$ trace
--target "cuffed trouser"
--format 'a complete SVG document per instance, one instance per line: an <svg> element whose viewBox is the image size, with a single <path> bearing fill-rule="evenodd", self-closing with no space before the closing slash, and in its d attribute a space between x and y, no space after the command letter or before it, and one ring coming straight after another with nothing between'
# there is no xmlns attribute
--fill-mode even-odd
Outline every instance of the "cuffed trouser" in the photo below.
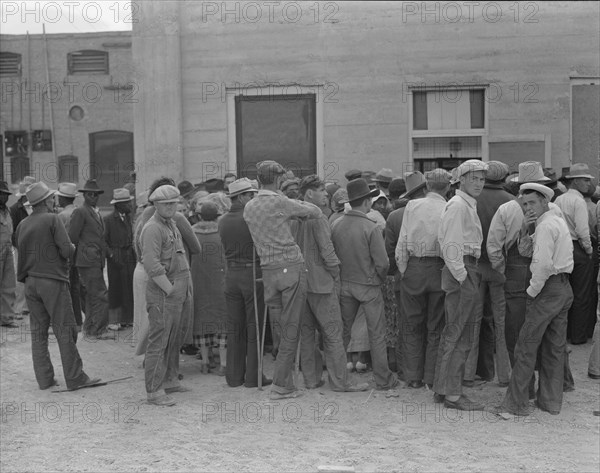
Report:
<svg viewBox="0 0 600 473"><path fill-rule="evenodd" d="M275 361L272 391L279 394L287 394L296 390L293 376L293 367L299 340L301 315L305 304L307 288L307 276L304 262L283 268L272 269L268 268L262 268L265 304L269 307L269 313L273 316L275 328L281 335L277 356Z"/></svg>
<svg viewBox="0 0 600 473"><path fill-rule="evenodd" d="M327 294L308 293L302 320L301 345L301 360L303 376L307 387L315 387L321 379L323 368L322 358L317 352L316 329L321 333L323 341L323 348L329 380L332 390L337 391L344 391L348 385L346 365L346 355L342 338L343 327L339 302L336 292Z"/></svg>
<svg viewBox="0 0 600 473"><path fill-rule="evenodd" d="M437 357L441 335L444 325L444 305L445 295L442 289L442 270L445 262L440 258L423 258L411 257L403 278L400 283L400 337L403 355L405 381L422 381L428 384L433 384Z"/></svg>
<svg viewBox="0 0 600 473"><path fill-rule="evenodd" d="M521 330L515 351L515 363L507 391L502 406L510 412L517 414L528 410L529 392L529 384L534 372L537 357L539 356L539 385L537 393L538 404L542 409L556 413L560 411L562 403L565 364L564 360L566 343L567 315L573 301L573 294L567 273L550 276L536 298L528 297L525 321Z"/></svg>
<svg viewBox="0 0 600 473"><path fill-rule="evenodd" d="M191 304L192 299L190 279L188 275L179 277L173 281L174 288L171 294L167 296L154 281L150 279L147 284L146 295L149 323L148 339L145 360L145 382L147 394L151 394L163 389L179 385L179 353L185 333L184 318Z"/></svg>
<svg viewBox="0 0 600 473"><path fill-rule="evenodd" d="M384 301L380 286L370 286L342 280L340 302L343 325L343 341L345 351L350 343L352 325L361 306L364 311L367 325L372 363L375 381L378 388L383 389L393 387L395 380L395 376L389 368L387 357L387 350L385 338L386 330L386 325L384 311Z"/></svg>
<svg viewBox="0 0 600 473"><path fill-rule="evenodd" d="M493 379L495 373L494 366L494 350L496 354L496 363L498 371L498 381L502 383L508 382L510 364L505 335L505 322L506 306L504 289L505 279L504 275L492 269L490 262L480 262L478 268L481 278L479 289L479 295L481 302L475 322L476 326L473 343L465 367L465 380L474 380L476 372L486 379ZM483 326L485 319L491 329L484 331Z"/></svg>
<svg viewBox="0 0 600 473"><path fill-rule="evenodd" d="M581 344L587 342L587 338L593 301L592 292L594 288L593 273L594 269L593 265L593 261L585 252L578 241L573 241L573 251L574 267L570 277L570 281L574 296L574 300L568 315L568 335L572 344Z"/></svg>
<svg viewBox="0 0 600 473"><path fill-rule="evenodd" d="M254 304L253 272L252 267L235 268L228 267L225 279L225 296L228 313L228 320L227 325L232 330L227 335L226 383L233 388L243 384L247 387L258 387L258 351L257 347L260 342L260 331L263 323L264 311L263 286L262 282L257 282L256 286L259 321L259 327L257 331Z"/></svg>
<svg viewBox="0 0 600 473"><path fill-rule="evenodd" d="M83 371L83 364L76 346L77 335L76 324L72 309L68 283L63 281L28 276L25 285L25 293L30 313L30 321L33 365L36 379L40 388L45 389L53 385L54 371L48 348L48 330L51 325L58 344L66 384L68 389L73 389L87 381L88 377Z"/></svg>
<svg viewBox="0 0 600 473"><path fill-rule="evenodd" d="M443 331L438 353L435 374L434 389L436 393L448 396L460 396L462 392L462 382L464 378L465 364L471 349L474 332L476 328L475 320L480 303L479 290L480 276L476 264L469 259L465 259L465 268L467 272L467 278L460 284L445 265L442 271L442 288L446 294L445 303L445 318L446 323Z"/></svg>
<svg viewBox="0 0 600 473"><path fill-rule="evenodd" d="M85 287L86 293L86 297L85 320L83 325L83 329L86 336L96 336L101 334L106 330L108 323L108 293L101 266L95 267L78 267L81 281Z"/></svg>
<svg viewBox="0 0 600 473"><path fill-rule="evenodd" d="M599 300L597 306L596 314L597 318L593 338L593 345L592 350L590 356L588 367L588 373L596 376L600 375L600 275L598 281L598 286L597 288L599 296Z"/></svg>
<svg viewBox="0 0 600 473"><path fill-rule="evenodd" d="M10 322L10 317L13 313L15 302L15 296L16 280L14 260L13 259L12 246L8 243L0 247L0 315L2 323Z"/></svg>

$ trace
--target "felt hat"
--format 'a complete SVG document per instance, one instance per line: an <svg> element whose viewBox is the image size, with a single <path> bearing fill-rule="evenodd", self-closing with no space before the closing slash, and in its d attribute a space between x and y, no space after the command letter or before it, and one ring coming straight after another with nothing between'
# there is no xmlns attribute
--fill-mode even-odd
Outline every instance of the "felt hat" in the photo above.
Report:
<svg viewBox="0 0 600 473"><path fill-rule="evenodd" d="M406 186L406 192L399 197L401 198L407 198L413 195L426 186L426 180L424 175L419 171L405 173L404 178Z"/></svg>
<svg viewBox="0 0 600 473"><path fill-rule="evenodd" d="M0 181L0 193L11 194L13 193L9 190L8 185L6 181Z"/></svg>
<svg viewBox="0 0 600 473"><path fill-rule="evenodd" d="M77 190L77 184L68 182L62 182L64 183L59 183L58 188L56 195L69 198L74 198L78 195Z"/></svg>
<svg viewBox="0 0 600 473"><path fill-rule="evenodd" d="M368 185L366 180L362 178L358 178L351 181L347 184L348 201L351 202L358 200L365 197L373 197L379 194L379 189L371 190Z"/></svg>
<svg viewBox="0 0 600 473"><path fill-rule="evenodd" d="M551 180L551 179L545 176L543 170L541 162L531 161L524 161L526 162L519 163L518 170L519 171L518 176L512 178L511 181L520 183L537 182L547 182Z"/></svg>
<svg viewBox="0 0 600 473"><path fill-rule="evenodd" d="M181 196L186 199L190 197L198 190L197 186L195 186L190 182L186 180L183 181L177 184L177 187L180 192Z"/></svg>
<svg viewBox="0 0 600 473"><path fill-rule="evenodd" d="M155 203L171 203L180 201L180 193L179 189L171 185L164 185L157 188L149 197L149 201Z"/></svg>
<svg viewBox="0 0 600 473"><path fill-rule="evenodd" d="M79 189L79 192L94 192L99 194L103 194L104 190L100 189L95 179L91 179L87 181L86 182L83 188Z"/></svg>
<svg viewBox="0 0 600 473"><path fill-rule="evenodd" d="M228 196L231 198L246 192L259 192L252 186L252 182L248 178L244 177L236 180L229 184L229 191Z"/></svg>
<svg viewBox="0 0 600 473"><path fill-rule="evenodd" d="M548 187L542 184L536 183L526 183L520 186L520 191L521 195L525 190L531 190L536 191L540 193L545 196L549 203L554 196L554 191Z"/></svg>
<svg viewBox="0 0 600 473"><path fill-rule="evenodd" d="M128 189L124 188L118 188L113 190L113 200L109 201L111 205L115 204L119 202L128 202L134 199L134 197L130 195L130 193Z"/></svg>
<svg viewBox="0 0 600 473"><path fill-rule="evenodd" d="M49 189L46 184L40 181L32 184L27 188L26 194L28 202L33 206L38 203L55 194L56 191Z"/></svg>
<svg viewBox="0 0 600 473"><path fill-rule="evenodd" d="M590 173L588 165L584 163L575 163L570 166L569 173L564 176L565 179L586 178L591 179L595 178Z"/></svg>
<svg viewBox="0 0 600 473"><path fill-rule="evenodd" d="M210 192L208 193L213 193L220 192L224 191L224 180L219 178L212 178L210 179L209 179L204 183L206 191Z"/></svg>
<svg viewBox="0 0 600 473"><path fill-rule="evenodd" d="M394 174L392 170L388 168L384 168L379 171L378 171L373 180L377 182L389 183L393 180Z"/></svg>

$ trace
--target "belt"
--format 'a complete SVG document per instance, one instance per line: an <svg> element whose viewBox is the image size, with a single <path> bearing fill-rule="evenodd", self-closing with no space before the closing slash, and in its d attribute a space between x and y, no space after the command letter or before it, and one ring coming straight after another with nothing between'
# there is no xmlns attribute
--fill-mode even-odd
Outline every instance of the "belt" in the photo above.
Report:
<svg viewBox="0 0 600 473"><path fill-rule="evenodd" d="M242 263L231 261L227 261L227 267L232 268L241 268L239 269L246 268L251 268L253 267L253 263ZM260 267L260 264L256 264L257 267Z"/></svg>
<svg viewBox="0 0 600 473"><path fill-rule="evenodd" d="M463 261L466 265L467 263L470 264L477 265L478 263L478 258L475 257L470 255L466 255L464 256L463 257Z"/></svg>

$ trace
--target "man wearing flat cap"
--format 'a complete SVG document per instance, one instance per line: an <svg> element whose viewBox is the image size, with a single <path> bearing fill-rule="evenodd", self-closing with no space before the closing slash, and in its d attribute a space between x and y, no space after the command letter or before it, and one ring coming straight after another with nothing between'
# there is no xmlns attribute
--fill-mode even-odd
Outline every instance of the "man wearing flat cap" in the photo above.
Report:
<svg viewBox="0 0 600 473"><path fill-rule="evenodd" d="M101 339L115 338L107 332L108 320L108 292L103 273L106 255L108 250L104 237L105 224L97 205L99 197L104 191L98 187L97 181L92 179L87 181L84 187L78 190L84 195L84 206L75 209L71 216L69 231L69 237L76 246L75 265L78 269L80 276L80 280L86 291L86 300L85 317L83 328L86 337Z"/></svg>
<svg viewBox="0 0 600 473"><path fill-rule="evenodd" d="M126 188L113 189L113 198L110 203L114 206L114 212L104 218L105 230L104 236L108 249L107 259L109 314L109 330L119 330L122 325L128 325L133 323L133 275L136 263L136 258L133 246L133 232L131 216L133 198Z"/></svg>
<svg viewBox="0 0 600 473"><path fill-rule="evenodd" d="M246 204L243 215L251 234L258 254L260 258L263 277L265 301L282 335L275 363L271 399L279 399L297 396L297 389L292 378L292 369L299 341L301 316L306 299L307 285L306 269L302 253L293 236L290 227L290 220L298 218L319 218L322 213L318 207L310 203L289 199L277 191L285 175L285 169L276 161L264 161L257 164L257 176L262 187L254 199Z"/></svg>
<svg viewBox="0 0 600 473"><path fill-rule="evenodd" d="M568 189L566 193L556 198L555 202L562 212L567 223L573 245L574 268L570 276L571 285L574 293L574 300L568 316L568 335L573 345L583 344L587 342L588 330L592 322L589 317L593 314L592 299L592 291L595 291L593 272L594 272L592 255L594 250L591 243L588 208L583 195L588 192L592 177L587 164L576 163L571 166L568 174L564 176Z"/></svg>
<svg viewBox="0 0 600 473"><path fill-rule="evenodd" d="M478 160L467 160L458 167L456 174L460 181L460 188L452 199L448 201L442 214L438 236L440 246L445 265L442 271L442 288L446 294L445 303L446 325L442 334L438 356L433 389L435 402L444 402L445 407L461 410L483 410L483 405L471 400L462 393L462 381L464 377L465 366L471 347L476 315L479 308L479 285L481 277L477 265L480 257L483 238L481 223L477 213L477 198L482 192L488 165Z"/></svg>
<svg viewBox="0 0 600 473"><path fill-rule="evenodd" d="M499 161L489 161L484 188L477 200L477 213L481 222L483 238L479 263L479 271L481 275L481 282L479 288L481 303L475 322L476 326L471 349L466 364L463 384L467 386L473 386L476 374L488 381L494 380L496 366L498 373L498 381L501 386L508 386L510 364L506 347L505 328L505 309L504 286L505 278L503 274L493 269L487 255L486 245L487 237L492 219L497 210L502 204L514 200L514 196L506 191L503 186L504 180L509 172L508 165ZM496 353L496 364L493 360Z"/></svg>
<svg viewBox="0 0 600 473"><path fill-rule="evenodd" d="M0 280L1 284L0 295L0 325L9 327L16 328L17 324L12 321L12 317L15 300L15 284L16 280L12 246L13 227L10 212L6 204L11 193L6 182L1 180L0 185Z"/></svg>
<svg viewBox="0 0 600 473"><path fill-rule="evenodd" d="M28 187L26 195L33 208L33 213L19 224L16 233L19 255L17 279L25 284L25 292L30 312L32 357L35 376L40 389L47 389L57 384L48 348L48 333L51 326L58 345L67 389L74 390L83 387L90 387L101 380L91 379L83 370L83 364L76 346L77 335L75 318L73 312L69 290L69 271L68 260L73 257L75 250L59 217L54 212L54 191L50 190L43 182L37 182Z"/></svg>
<svg viewBox="0 0 600 473"><path fill-rule="evenodd" d="M145 358L145 384L148 404L164 406L175 405L175 400L168 394L190 390L179 382L179 352L184 334L187 330L185 319L189 313L192 302L192 293L190 283L190 268L181 234L173 218L177 211L177 206L180 201L180 191L172 185L162 185L153 191L148 200L154 204L156 212L146 223L141 231L142 262L148 277L146 291L149 325L148 339Z"/></svg>
<svg viewBox="0 0 600 473"><path fill-rule="evenodd" d="M433 386L440 335L444 325L444 294L441 277L444 262L437 237L442 213L446 205L445 196L449 188L450 173L442 169L436 169L425 173L426 185L428 192L425 198L409 201L405 209L397 245L395 249L395 257L399 273L400 285L400 342L403 352L404 376L409 388L421 388L424 382L430 390Z"/></svg>
<svg viewBox="0 0 600 473"><path fill-rule="evenodd" d="M521 253L532 257L531 276L527 289L527 306L524 325L520 332L515 351L515 362L507 391L500 410L515 415L528 415L531 411L529 404L529 385L538 359L539 364L539 386L536 403L537 407L552 414L558 414L561 410L563 394L564 360L566 344L567 315L573 301L573 293L569 281L569 274L573 269L573 245L564 219L549 211L549 204L555 193L549 188L539 183L528 183L521 186L522 199L525 212L525 225L535 223L535 231L532 237L526 235L521 238L518 246Z"/></svg>

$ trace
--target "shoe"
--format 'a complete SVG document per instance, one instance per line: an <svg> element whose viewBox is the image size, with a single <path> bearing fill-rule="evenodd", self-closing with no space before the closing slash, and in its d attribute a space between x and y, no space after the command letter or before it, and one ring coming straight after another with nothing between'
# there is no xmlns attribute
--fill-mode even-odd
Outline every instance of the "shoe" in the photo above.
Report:
<svg viewBox="0 0 600 473"><path fill-rule="evenodd" d="M210 370L208 364L203 363L202 365L201 363L201 373L204 374L209 374L210 372Z"/></svg>
<svg viewBox="0 0 600 473"><path fill-rule="evenodd" d="M188 392L193 391L189 387L182 385L178 385L178 386L166 388L164 390L166 394L169 394L177 392Z"/></svg>
<svg viewBox="0 0 600 473"><path fill-rule="evenodd" d="M190 344L186 344L181 347L180 352L182 354L190 355L191 356L196 355L200 352L199 351L195 346Z"/></svg>
<svg viewBox="0 0 600 473"><path fill-rule="evenodd" d="M394 375L394 377L392 382L390 385L380 386L376 386L376 389L381 391L385 391L394 389L395 388L399 385L401 381Z"/></svg>
<svg viewBox="0 0 600 473"><path fill-rule="evenodd" d="M423 387L424 385L422 381L420 380L414 380L407 383L407 385L408 388L418 389Z"/></svg>
<svg viewBox="0 0 600 473"><path fill-rule="evenodd" d="M571 345L579 345L586 344L587 342L587 338L585 339L579 340L573 341L575 340L571 340Z"/></svg>
<svg viewBox="0 0 600 473"><path fill-rule="evenodd" d="M279 393L272 391L270 393L270 400L276 400L289 399L296 398L302 396L301 392L296 390L289 393Z"/></svg>
<svg viewBox="0 0 600 473"><path fill-rule="evenodd" d="M264 387L272 384L273 383L272 379L265 377L263 377L262 382L262 387ZM258 386L258 384L245 384L243 385L247 388L257 388Z"/></svg>
<svg viewBox="0 0 600 473"><path fill-rule="evenodd" d="M504 388L505 388L509 386L509 382L508 381L506 382L500 382L499 380L498 385L499 387Z"/></svg>
<svg viewBox="0 0 600 473"><path fill-rule="evenodd" d="M445 398L445 395L436 393L434 393L433 399L435 404L436 403L439 404L444 402Z"/></svg>
<svg viewBox="0 0 600 473"><path fill-rule="evenodd" d="M355 370L354 364L351 362L347 362L346 368L349 373L354 372Z"/></svg>
<svg viewBox="0 0 600 473"><path fill-rule="evenodd" d="M148 397L147 402L148 404L160 406L172 406L176 404L176 401L171 397L165 394L166 395L162 395L154 397Z"/></svg>
<svg viewBox="0 0 600 473"><path fill-rule="evenodd" d="M484 410L484 405L476 402L472 401L462 394L457 401L451 401L446 398L444 400L444 405L446 408L467 411L480 411Z"/></svg>
<svg viewBox="0 0 600 473"><path fill-rule="evenodd" d="M552 415L559 415L560 413L560 411L552 410L544 408L546 407L541 406L538 400L537 399L534 403L537 408L548 413Z"/></svg>
<svg viewBox="0 0 600 473"><path fill-rule="evenodd" d="M107 329L113 331L117 331L121 330L121 325L118 323L114 324L109 324L107 327Z"/></svg>
<svg viewBox="0 0 600 473"><path fill-rule="evenodd" d="M346 388L338 392L363 392L368 390L369 388L369 384L367 383L358 383L360 384L350 385L346 387Z"/></svg>
<svg viewBox="0 0 600 473"><path fill-rule="evenodd" d="M78 386L72 388L68 388L69 391L73 391L81 389L106 385L106 382L101 382L103 381L99 378L93 378L93 379L88 377L88 380L82 384Z"/></svg>
<svg viewBox="0 0 600 473"><path fill-rule="evenodd" d="M226 374L226 368L222 366L219 366L218 370L215 373L219 376L225 376Z"/></svg>
<svg viewBox="0 0 600 473"><path fill-rule="evenodd" d="M567 386L563 386L563 393L571 392L575 391L575 389L574 385L569 385Z"/></svg>
<svg viewBox="0 0 600 473"><path fill-rule="evenodd" d="M368 365L360 362L361 361L357 361L356 364L356 372L360 374L368 372L367 371Z"/></svg>
<svg viewBox="0 0 600 473"><path fill-rule="evenodd" d="M322 387L325 383L325 381L324 380L320 380L317 384L313 385L306 385L306 388L309 389L316 389Z"/></svg>
<svg viewBox="0 0 600 473"><path fill-rule="evenodd" d="M465 387L471 388L474 387L475 384L473 380L463 380L462 382L462 386Z"/></svg>
<svg viewBox="0 0 600 473"><path fill-rule="evenodd" d="M426 389L431 390L429 391L433 390L433 384L427 383L425 383L425 385Z"/></svg>
<svg viewBox="0 0 600 473"><path fill-rule="evenodd" d="M590 373L589 371L588 373L588 377L592 379L596 380L600 379L600 375Z"/></svg>
<svg viewBox="0 0 600 473"><path fill-rule="evenodd" d="M47 385L49 386L44 387L40 387L41 390L46 390L50 388L51 387L60 385L56 379L53 379L51 383L51 384Z"/></svg>

